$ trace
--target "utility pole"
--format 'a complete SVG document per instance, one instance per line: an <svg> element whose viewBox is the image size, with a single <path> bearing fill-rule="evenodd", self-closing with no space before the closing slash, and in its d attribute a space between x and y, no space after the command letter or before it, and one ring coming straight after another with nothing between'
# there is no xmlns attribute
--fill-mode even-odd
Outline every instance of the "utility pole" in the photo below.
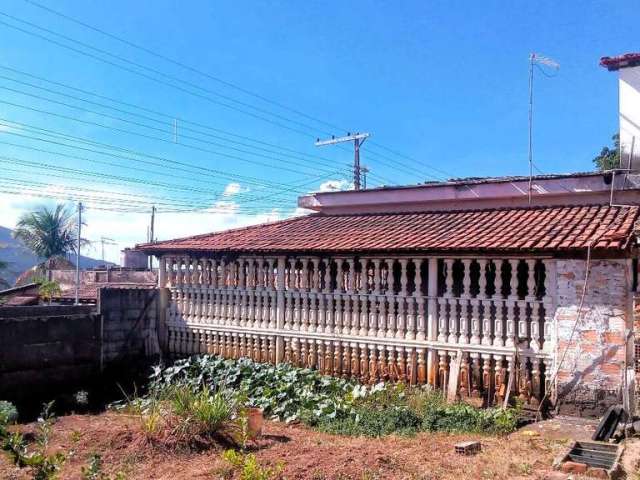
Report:
<svg viewBox="0 0 640 480"><path fill-rule="evenodd" d="M337 138L333 135L331 139L323 140L317 139L315 146L320 146L331 145L340 143L353 141L354 145L353 181L355 190L361 190L361 185L360 148L364 142L370 135L369 133L358 133L354 134L348 133L347 136Z"/></svg>
<svg viewBox="0 0 640 480"><path fill-rule="evenodd" d="M151 243L155 242L155 234L154 230L155 222L155 217L156 207L152 205L151 213L151 217L149 235L149 242ZM153 256L149 256L149 269L151 270L153 267Z"/></svg>
<svg viewBox="0 0 640 480"><path fill-rule="evenodd" d="M533 161L533 140L532 136L533 116L533 79L534 65L545 65L557 70L560 66L557 62L547 57L532 52L529 56L529 104L528 121L528 152L529 174L528 197L528 202L530 206L532 202L532 193Z"/></svg>
<svg viewBox="0 0 640 480"><path fill-rule="evenodd" d="M105 237L101 237L100 239L101 245L101 253L102 261L105 261L105 251L104 249L105 245L117 245L117 243L113 239Z"/></svg>
<svg viewBox="0 0 640 480"><path fill-rule="evenodd" d="M363 166L362 165L361 170L363 181L363 189L367 190L367 173L369 173L369 168L365 166Z"/></svg>
<svg viewBox="0 0 640 480"><path fill-rule="evenodd" d="M82 202L78 202L78 213L77 238L76 267L75 290L75 304L78 305L79 303L79 294L80 272L80 265L79 267L80 260L81 238L82 214Z"/></svg>

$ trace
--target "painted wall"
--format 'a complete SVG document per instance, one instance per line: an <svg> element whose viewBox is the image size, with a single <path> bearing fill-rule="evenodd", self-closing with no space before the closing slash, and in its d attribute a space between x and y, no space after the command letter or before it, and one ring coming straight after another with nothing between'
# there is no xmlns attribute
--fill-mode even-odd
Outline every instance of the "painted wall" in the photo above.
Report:
<svg viewBox="0 0 640 480"><path fill-rule="evenodd" d="M622 68L619 72L619 101L620 123L620 137L622 157L622 166L626 168L630 154L632 157L632 164L631 166L633 170L640 171L640 66L628 68Z"/></svg>

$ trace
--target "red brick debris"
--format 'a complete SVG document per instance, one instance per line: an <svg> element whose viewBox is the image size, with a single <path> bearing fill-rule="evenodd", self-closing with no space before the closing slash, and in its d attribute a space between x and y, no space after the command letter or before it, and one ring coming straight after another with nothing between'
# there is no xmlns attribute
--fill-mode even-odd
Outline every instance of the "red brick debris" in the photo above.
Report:
<svg viewBox="0 0 640 480"><path fill-rule="evenodd" d="M615 207L602 205L581 206L519 208L384 214L314 214L271 223L137 246L148 253L198 251L247 252L284 252L421 251L499 251L512 252L525 251L554 252L586 249L589 244L596 250L614 251L628 248L634 236L634 227L639 215L640 207Z"/></svg>

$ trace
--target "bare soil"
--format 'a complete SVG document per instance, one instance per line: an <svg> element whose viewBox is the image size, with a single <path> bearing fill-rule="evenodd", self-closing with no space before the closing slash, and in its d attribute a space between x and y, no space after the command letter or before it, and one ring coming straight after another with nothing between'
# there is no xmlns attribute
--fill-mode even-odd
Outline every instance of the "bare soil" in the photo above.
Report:
<svg viewBox="0 0 640 480"><path fill-rule="evenodd" d="M388 437L380 439L346 437L320 433L301 425L288 425L276 422L265 422L264 436L250 447L262 465L275 465L279 462L285 463L282 478L323 480L336 479L431 479L435 480L544 478L554 459L567 444L568 440L547 438L540 434L529 435L517 432L507 437L421 433L413 437ZM105 474L124 473L127 479L232 479L234 474L221 456L226 447L220 444L199 452L179 450L147 441L137 417L113 412L97 415L71 415L59 418L55 425L50 452L62 451L67 457L60 479L81 479L81 466L87 466L91 455L96 453L102 456ZM18 469L12 465L6 455L0 455L0 479L30 479L27 469ZM467 457L454 453L453 444L468 440L480 440L483 450L478 454ZM27 434L34 431L34 423L17 427Z"/></svg>

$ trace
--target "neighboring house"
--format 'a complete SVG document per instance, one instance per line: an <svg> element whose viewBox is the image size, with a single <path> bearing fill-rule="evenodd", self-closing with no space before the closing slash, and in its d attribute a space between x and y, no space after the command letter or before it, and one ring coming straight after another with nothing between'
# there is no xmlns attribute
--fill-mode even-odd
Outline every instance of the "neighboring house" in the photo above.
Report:
<svg viewBox="0 0 640 480"><path fill-rule="evenodd" d="M7 289L0 291L0 306L24 306L37 305L39 302L39 283L29 283L20 286Z"/></svg>
<svg viewBox="0 0 640 480"><path fill-rule="evenodd" d="M546 398L563 410L599 414L608 406L623 400L630 409L633 404L633 303L638 281L638 220L640 212L640 179L635 161L628 171L537 176L471 179L412 186L314 194L300 198L298 206L317 211L311 215L261 225L137 246L142 251L160 257L159 285L162 289L164 348L176 355L211 352L228 357L248 356L260 361L290 362L332 374L372 381L383 379L425 383L494 405L516 395L534 409ZM640 126L640 109L634 110L632 121Z"/></svg>
<svg viewBox="0 0 640 480"><path fill-rule="evenodd" d="M86 270L80 271L80 281L78 295L79 303L88 304L96 304L98 297L98 289L103 288L130 288L134 289L145 288L155 288L157 284L157 272L147 270L116 268ZM57 304L70 304L75 302L75 270L69 269L55 269L46 271L43 277L58 283L60 287L60 294L53 297L52 301ZM0 303L6 306L31 305L43 303L38 290L38 283L31 283L0 292Z"/></svg>

